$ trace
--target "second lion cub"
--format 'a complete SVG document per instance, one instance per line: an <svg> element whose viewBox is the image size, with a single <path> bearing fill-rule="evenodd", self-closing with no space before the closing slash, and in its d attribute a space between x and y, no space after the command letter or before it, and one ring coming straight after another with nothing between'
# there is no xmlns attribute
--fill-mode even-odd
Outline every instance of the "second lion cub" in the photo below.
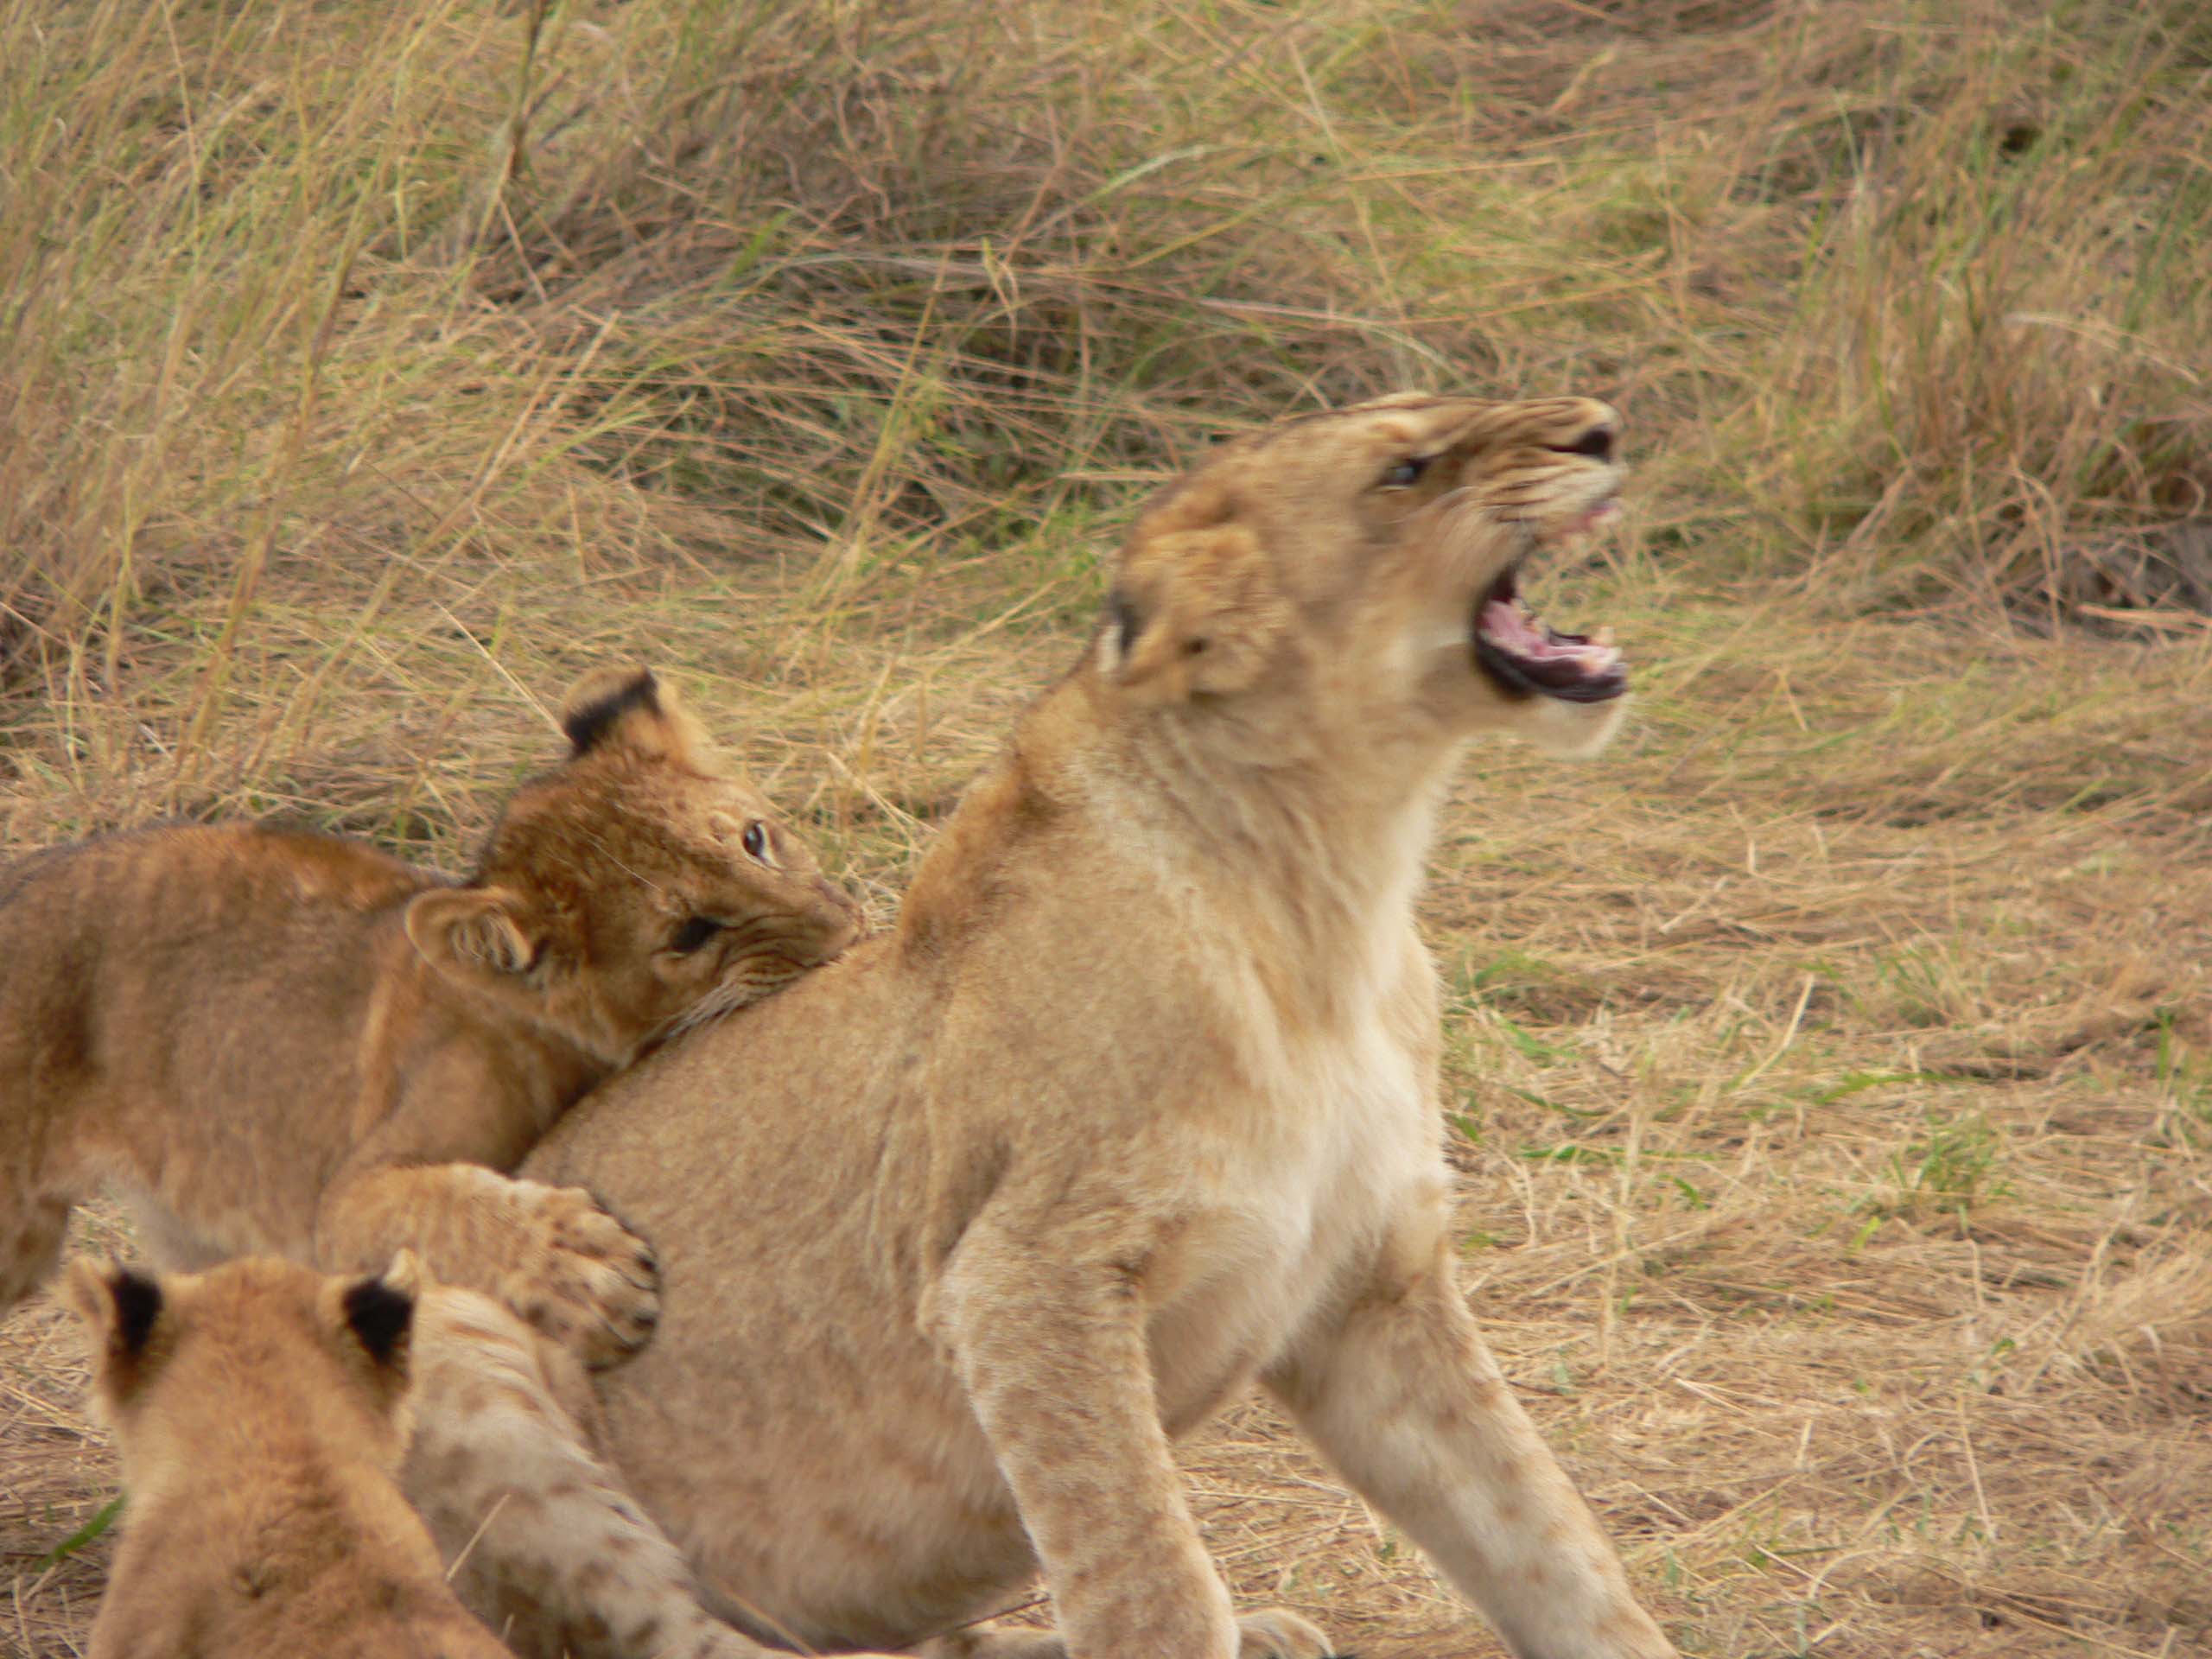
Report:
<svg viewBox="0 0 2212 1659"><path fill-rule="evenodd" d="M468 880L454 885L353 842L241 824L162 828L64 847L0 872L0 1313L52 1274L72 1205L108 1180L130 1196L153 1254L173 1268L256 1252L283 1254L331 1271L365 1270L411 1247L440 1280L489 1293L595 1364L607 1363L645 1339L658 1308L652 1256L582 1192L505 1178L565 1107L670 1031L755 1000L838 953L856 934L857 912L749 785L720 770L696 724L650 672L601 672L575 688L563 715L569 756L512 798Z"/></svg>

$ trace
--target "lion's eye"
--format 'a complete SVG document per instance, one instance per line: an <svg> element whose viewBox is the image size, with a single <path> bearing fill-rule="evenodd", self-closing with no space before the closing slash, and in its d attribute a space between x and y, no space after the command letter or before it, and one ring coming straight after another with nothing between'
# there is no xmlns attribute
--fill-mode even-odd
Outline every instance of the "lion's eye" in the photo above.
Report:
<svg viewBox="0 0 2212 1659"><path fill-rule="evenodd" d="M677 953L689 954L697 951L725 927L725 924L718 919L704 916L692 916L682 925L671 939L669 948Z"/></svg>
<svg viewBox="0 0 2212 1659"><path fill-rule="evenodd" d="M768 840L764 824L758 820L748 824L743 833L741 843L746 853L756 860L766 864L773 864L768 851Z"/></svg>
<svg viewBox="0 0 2212 1659"><path fill-rule="evenodd" d="M1429 464L1429 457L1414 457L1400 461L1387 470L1380 480L1382 486L1388 488L1403 488L1410 486L1418 480Z"/></svg>

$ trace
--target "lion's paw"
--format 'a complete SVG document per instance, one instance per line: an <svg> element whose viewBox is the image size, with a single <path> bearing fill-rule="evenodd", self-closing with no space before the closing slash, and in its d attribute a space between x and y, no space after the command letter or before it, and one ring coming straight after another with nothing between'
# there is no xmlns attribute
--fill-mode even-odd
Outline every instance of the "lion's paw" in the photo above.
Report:
<svg viewBox="0 0 2212 1659"><path fill-rule="evenodd" d="M518 1313L595 1369L611 1365L639 1350L651 1337L660 1313L658 1267L650 1247L607 1211L585 1190L517 1182L515 1198L528 1210L525 1252L505 1287L505 1299Z"/></svg>
<svg viewBox="0 0 2212 1659"><path fill-rule="evenodd" d="M1237 1621L1241 1637L1239 1659L1351 1659L1351 1656L1341 1655L1313 1624L1300 1617L1282 1609L1268 1609L1241 1617Z"/></svg>

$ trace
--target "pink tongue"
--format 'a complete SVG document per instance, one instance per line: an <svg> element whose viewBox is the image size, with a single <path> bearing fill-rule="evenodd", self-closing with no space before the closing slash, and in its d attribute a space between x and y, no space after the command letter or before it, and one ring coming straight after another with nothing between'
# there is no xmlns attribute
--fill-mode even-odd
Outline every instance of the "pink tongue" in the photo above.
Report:
<svg viewBox="0 0 2212 1659"><path fill-rule="evenodd" d="M1522 659L1539 662L1577 659L1592 654L1592 648L1588 642L1556 641L1516 604L1493 599L1483 607L1480 618L1481 632L1494 643Z"/></svg>

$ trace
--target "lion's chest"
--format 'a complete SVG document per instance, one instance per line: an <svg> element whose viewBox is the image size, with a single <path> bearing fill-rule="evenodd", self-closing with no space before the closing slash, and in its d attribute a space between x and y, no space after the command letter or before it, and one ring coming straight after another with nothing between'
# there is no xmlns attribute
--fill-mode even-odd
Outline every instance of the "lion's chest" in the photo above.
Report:
<svg viewBox="0 0 2212 1659"><path fill-rule="evenodd" d="M1276 1358L1323 1308L1340 1301L1370 1262L1394 1220L1434 1191L1440 1174L1433 1112L1421 1063L1376 1021L1330 1040L1286 1040L1260 1088L1235 1116L1243 1136L1232 1153L1209 1160L1201 1152L1190 1162L1194 1216L1175 1286L1152 1322L1160 1403L1172 1431L1192 1426Z"/></svg>

